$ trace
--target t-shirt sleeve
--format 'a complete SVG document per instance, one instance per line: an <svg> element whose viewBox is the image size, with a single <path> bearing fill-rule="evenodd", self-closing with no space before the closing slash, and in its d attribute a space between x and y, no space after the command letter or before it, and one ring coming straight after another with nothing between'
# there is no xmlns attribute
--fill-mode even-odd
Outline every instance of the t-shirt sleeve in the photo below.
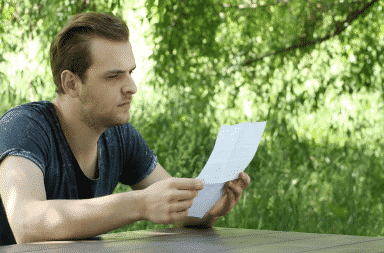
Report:
<svg viewBox="0 0 384 253"><path fill-rule="evenodd" d="M47 152L49 149L49 139L47 135L47 126L43 117L45 117L37 111L16 107L3 115L0 119L0 162L8 155L23 157L32 161L40 168L45 176L45 169L48 162Z"/></svg>
<svg viewBox="0 0 384 253"><path fill-rule="evenodd" d="M155 153L150 149L148 145L144 139L140 134L132 125L128 123L121 128L125 132L119 136L123 138L122 142L124 146L122 149L125 154L123 155L124 159L123 171L120 175L119 182L128 185L133 185L138 183L142 180L153 171L158 163L158 159Z"/></svg>

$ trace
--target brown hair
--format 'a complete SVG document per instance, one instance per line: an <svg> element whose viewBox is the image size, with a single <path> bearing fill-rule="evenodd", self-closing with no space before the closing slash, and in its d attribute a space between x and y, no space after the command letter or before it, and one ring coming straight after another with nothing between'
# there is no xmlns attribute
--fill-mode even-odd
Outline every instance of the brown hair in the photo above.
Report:
<svg viewBox="0 0 384 253"><path fill-rule="evenodd" d="M77 75L84 84L87 77L86 76L86 72L93 63L90 48L90 40L93 38L103 38L113 41L122 42L129 41L129 30L126 23L121 18L109 13L104 13L89 12L77 14L72 16L64 27L55 37L50 48L50 60L53 79L56 86L56 93L61 94L65 94L61 84L61 74L64 70L68 70Z"/></svg>

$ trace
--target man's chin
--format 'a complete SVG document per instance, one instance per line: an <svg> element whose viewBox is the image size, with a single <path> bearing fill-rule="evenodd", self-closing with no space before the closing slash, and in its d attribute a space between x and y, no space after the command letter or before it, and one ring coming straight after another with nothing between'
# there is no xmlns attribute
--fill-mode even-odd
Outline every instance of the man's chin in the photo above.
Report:
<svg viewBox="0 0 384 253"><path fill-rule="evenodd" d="M108 128L127 124L130 122L130 117L129 117L125 119L120 119L113 122L111 122L111 125L110 123Z"/></svg>

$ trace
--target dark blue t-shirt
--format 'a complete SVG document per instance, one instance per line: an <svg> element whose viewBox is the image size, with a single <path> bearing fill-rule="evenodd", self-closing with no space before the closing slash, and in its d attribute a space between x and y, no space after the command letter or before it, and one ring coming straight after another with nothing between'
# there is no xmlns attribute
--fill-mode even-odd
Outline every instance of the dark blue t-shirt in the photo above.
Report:
<svg viewBox="0 0 384 253"><path fill-rule="evenodd" d="M58 199L82 199L98 197L112 194L118 182L128 185L133 185L139 182L152 172L156 167L158 160L154 152L149 147L143 138L133 126L129 123L107 129L100 137L98 141L98 157L99 175L98 179L92 180L85 176L81 169L66 140L59 123L53 104L47 100L20 105L6 112L0 119L0 162L8 155L24 157L35 163L43 173L47 200ZM1 198L0 199L0 245L17 244L9 225Z"/></svg>

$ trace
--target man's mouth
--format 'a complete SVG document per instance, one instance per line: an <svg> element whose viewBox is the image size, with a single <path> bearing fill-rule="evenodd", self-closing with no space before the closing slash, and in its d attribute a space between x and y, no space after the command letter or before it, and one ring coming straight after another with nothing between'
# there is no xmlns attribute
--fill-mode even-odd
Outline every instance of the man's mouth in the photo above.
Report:
<svg viewBox="0 0 384 253"><path fill-rule="evenodd" d="M126 106L130 105L132 100L130 100L125 102L124 102L118 105L119 106Z"/></svg>
<svg viewBox="0 0 384 253"><path fill-rule="evenodd" d="M131 102L128 102L118 105L119 107L130 106Z"/></svg>

